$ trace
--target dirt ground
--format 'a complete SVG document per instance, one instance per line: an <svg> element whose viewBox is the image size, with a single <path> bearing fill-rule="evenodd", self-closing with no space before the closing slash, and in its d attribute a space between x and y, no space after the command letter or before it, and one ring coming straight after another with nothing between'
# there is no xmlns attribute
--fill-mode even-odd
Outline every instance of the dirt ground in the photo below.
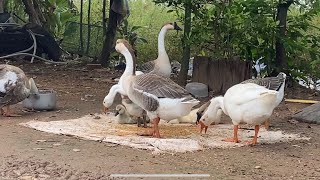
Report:
<svg viewBox="0 0 320 180"><path fill-rule="evenodd" d="M47 88L52 88L58 92L58 107L55 111L41 112L24 112L20 103L13 107L14 112L23 116L15 118L0 117L0 179L121 179L119 178L109 178L109 174L130 173L173 173L210 174L210 179L320 179L320 147L320 125L301 123L292 120L289 116L308 105L293 103L282 103L276 110L271 119L271 129L280 129L286 132L297 133L311 138L310 141L294 141L290 143L281 143L231 149L214 149L190 153L152 155L150 151L134 149L117 145L84 140L68 136L51 134L38 131L18 125L22 122L27 122L34 119L48 121L77 118L92 113L100 113L102 109L102 101L110 86L114 83L112 79L119 77L122 73L104 69L88 71L85 66L74 66L46 65L42 63L29 65L31 64L18 64L26 73L30 77L34 78L40 89ZM311 91L300 88L286 88L286 98L299 98L320 100L319 95L315 96ZM114 106L120 101L118 96Z"/></svg>

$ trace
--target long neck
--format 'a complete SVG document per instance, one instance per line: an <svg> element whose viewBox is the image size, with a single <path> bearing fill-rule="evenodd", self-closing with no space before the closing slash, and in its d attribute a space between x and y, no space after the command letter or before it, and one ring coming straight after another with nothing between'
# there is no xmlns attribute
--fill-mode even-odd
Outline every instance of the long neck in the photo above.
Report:
<svg viewBox="0 0 320 180"><path fill-rule="evenodd" d="M212 103L216 106L214 107L215 111L218 111L220 109L226 114L227 114L226 110L225 110L223 101L223 97L221 96L222 97L217 97L213 99L211 103Z"/></svg>
<svg viewBox="0 0 320 180"><path fill-rule="evenodd" d="M162 56L167 56L167 54L165 48L165 35L167 31L168 30L164 27L163 27L160 32L158 36L158 58Z"/></svg>
<svg viewBox="0 0 320 180"><path fill-rule="evenodd" d="M118 88L119 90L119 85L117 84L115 85L113 85L110 89L108 95L107 94L108 99L112 100L112 103L117 93Z"/></svg>
<svg viewBox="0 0 320 180"><path fill-rule="evenodd" d="M134 52L131 52L127 49L123 51L122 54L124 55L126 62L126 68L124 72L124 74L129 75L135 75L135 61L134 57L135 58L133 54L132 53Z"/></svg>

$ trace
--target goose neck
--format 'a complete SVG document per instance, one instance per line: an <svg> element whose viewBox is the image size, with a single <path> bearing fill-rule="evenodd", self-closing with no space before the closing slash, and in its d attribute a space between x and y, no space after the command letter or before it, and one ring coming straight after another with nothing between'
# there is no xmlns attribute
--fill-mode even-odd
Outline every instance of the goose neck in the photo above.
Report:
<svg viewBox="0 0 320 180"><path fill-rule="evenodd" d="M122 54L124 55L126 62L126 66L125 70L123 74L128 75L135 75L135 56L132 54L134 53L127 49L123 51Z"/></svg>
<svg viewBox="0 0 320 180"><path fill-rule="evenodd" d="M160 32L158 36L158 57L164 55L166 55L167 54L165 48L165 37L167 30L167 28L163 27Z"/></svg>
<svg viewBox="0 0 320 180"><path fill-rule="evenodd" d="M214 109L217 111L220 109L225 113L227 114L227 112L225 110L223 101L223 97L221 96L219 97L217 97L213 99L211 103L215 105Z"/></svg>

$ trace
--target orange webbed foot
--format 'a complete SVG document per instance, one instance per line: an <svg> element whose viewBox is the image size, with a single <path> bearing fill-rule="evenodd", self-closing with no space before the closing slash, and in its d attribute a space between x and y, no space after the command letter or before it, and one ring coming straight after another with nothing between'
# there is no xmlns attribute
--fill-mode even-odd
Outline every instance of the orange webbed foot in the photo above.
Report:
<svg viewBox="0 0 320 180"><path fill-rule="evenodd" d="M255 141L246 141L245 144L248 145L256 145L258 143Z"/></svg>
<svg viewBox="0 0 320 180"><path fill-rule="evenodd" d="M228 139L225 139L222 141L229 142L239 143L242 142L238 139L230 138L226 138Z"/></svg>

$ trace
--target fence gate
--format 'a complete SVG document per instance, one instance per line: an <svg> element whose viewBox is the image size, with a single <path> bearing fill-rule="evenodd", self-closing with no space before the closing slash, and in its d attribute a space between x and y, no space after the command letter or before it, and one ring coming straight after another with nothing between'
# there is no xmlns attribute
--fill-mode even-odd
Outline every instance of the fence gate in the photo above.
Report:
<svg viewBox="0 0 320 180"><path fill-rule="evenodd" d="M208 57L199 57L194 58L193 65L193 73L192 82L198 82L203 83L208 85L209 89L214 91L214 93L224 94L228 88L245 80L251 78L251 63L249 62L238 60L230 60L226 59L222 60L213 60Z"/></svg>

